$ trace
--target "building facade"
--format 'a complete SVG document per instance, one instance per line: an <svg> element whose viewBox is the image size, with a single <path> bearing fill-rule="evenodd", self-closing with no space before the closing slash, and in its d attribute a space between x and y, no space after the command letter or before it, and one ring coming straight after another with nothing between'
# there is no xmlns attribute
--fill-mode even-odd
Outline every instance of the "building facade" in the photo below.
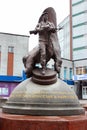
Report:
<svg viewBox="0 0 87 130"><path fill-rule="evenodd" d="M73 70L73 78L75 82L75 86L76 92L79 98L83 99L87 99L87 54L86 56L87 50L87 0L70 0L70 27L71 27L70 29L71 41L70 41L72 45L72 53L73 67L74 65Z"/></svg>
<svg viewBox="0 0 87 130"><path fill-rule="evenodd" d="M22 57L28 53L28 52L29 36L21 35L12 34L4 33L0 33L0 75L15 76L20 76L22 75L22 71L24 68L22 61Z"/></svg>
<svg viewBox="0 0 87 130"><path fill-rule="evenodd" d="M24 56L28 53L29 37L29 36L13 34L5 33L0 33L0 97L2 97L7 98L11 93L16 86L25 79L25 76L23 72L24 68L24 66L22 62L22 60L23 56Z"/></svg>
<svg viewBox="0 0 87 130"><path fill-rule="evenodd" d="M63 61L61 72L61 75L62 79L70 79L70 76L68 75L72 75L69 73L72 73L73 77L74 85L74 89L80 99L87 99L87 54L86 56L87 50L87 17L87 0L70 0L70 15L65 18L58 26L63 28L58 32L59 37L59 41L61 48L61 54ZM72 69L72 72L71 71Z"/></svg>
<svg viewBox="0 0 87 130"><path fill-rule="evenodd" d="M58 36L61 49L61 57L66 59L71 60L70 57L70 52L71 54L70 49L70 23L69 16L68 16L57 26L60 26L58 27L62 29L58 31Z"/></svg>
<svg viewBox="0 0 87 130"><path fill-rule="evenodd" d="M73 40L72 39L73 51L73 60L83 59L87 58L86 54L87 50L87 0L72 0L71 2L72 6L71 11L72 9L72 38Z"/></svg>
<svg viewBox="0 0 87 130"><path fill-rule="evenodd" d="M62 64L60 76L61 79L66 80L72 80L73 72L73 63L71 58L72 54L71 52L70 37L70 17L68 16L58 25L61 29L62 27L62 29L58 31L58 34L59 42L61 50Z"/></svg>

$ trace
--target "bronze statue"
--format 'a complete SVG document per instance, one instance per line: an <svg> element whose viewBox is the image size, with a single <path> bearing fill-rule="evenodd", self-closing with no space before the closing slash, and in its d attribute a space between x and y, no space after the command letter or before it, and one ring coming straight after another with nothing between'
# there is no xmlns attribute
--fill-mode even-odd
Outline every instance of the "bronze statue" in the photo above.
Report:
<svg viewBox="0 0 87 130"><path fill-rule="evenodd" d="M58 40L57 31L57 26L56 15L55 11L52 7L48 7L50 8L45 9L42 14L35 29L36 30L30 31L30 34L39 34L39 45L35 47L32 51L30 51L28 55L23 57L23 62L26 69L25 68L25 72L27 76L27 77L31 77L33 69L35 68L36 63L40 63L42 67L42 74L45 75L46 65L47 63L51 58L54 59L55 65L54 63L54 68L57 73L61 72L60 71L61 66L62 62L61 57L61 53L59 44Z"/></svg>

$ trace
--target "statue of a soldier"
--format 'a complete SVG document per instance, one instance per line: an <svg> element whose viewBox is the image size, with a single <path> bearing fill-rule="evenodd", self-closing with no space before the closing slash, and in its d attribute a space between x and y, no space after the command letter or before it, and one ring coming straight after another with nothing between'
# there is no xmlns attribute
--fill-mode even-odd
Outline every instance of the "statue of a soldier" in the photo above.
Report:
<svg viewBox="0 0 87 130"><path fill-rule="evenodd" d="M40 54L40 61L42 68L42 74L45 74L46 66L46 48L49 48L49 46L52 46L51 43L50 39L51 35L51 33L55 33L56 30L54 24L48 21L48 13L46 12L44 12L41 17L37 26L36 25L35 31L32 32L31 30L30 33L35 33L33 34L39 33L39 40Z"/></svg>
<svg viewBox="0 0 87 130"><path fill-rule="evenodd" d="M50 8L45 9L42 14L35 29L36 30L30 31L30 34L39 34L39 43L38 47L34 48L35 49L31 51L28 55L23 58L24 65L26 69L26 71L25 71L28 76L26 77L30 77L29 74L30 73L32 73L32 71L35 67L36 62L37 63L40 63L42 67L42 74L45 75L46 65L47 63L51 58L54 59L55 64L54 65L55 70L59 73L60 72L61 64L62 64L61 57L61 53L59 44L57 34L57 29L56 14L53 8L52 7L48 7Z"/></svg>

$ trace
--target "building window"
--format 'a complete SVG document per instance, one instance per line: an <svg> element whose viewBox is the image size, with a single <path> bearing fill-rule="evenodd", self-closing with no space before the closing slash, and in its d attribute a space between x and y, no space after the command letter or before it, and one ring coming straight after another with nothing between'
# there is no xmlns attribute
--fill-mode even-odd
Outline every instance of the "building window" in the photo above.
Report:
<svg viewBox="0 0 87 130"><path fill-rule="evenodd" d="M72 69L71 67L69 71L70 79L72 79Z"/></svg>
<svg viewBox="0 0 87 130"><path fill-rule="evenodd" d="M83 74L87 74L87 66L84 66L83 69Z"/></svg>
<svg viewBox="0 0 87 130"><path fill-rule="evenodd" d="M7 87L1 87L0 90L0 95L4 96L2 95L6 96L5 95L7 96L9 93L9 91Z"/></svg>
<svg viewBox="0 0 87 130"><path fill-rule="evenodd" d="M67 67L64 67L64 79L67 79Z"/></svg>
<svg viewBox="0 0 87 130"><path fill-rule="evenodd" d="M87 86L83 87L82 88L82 97L83 99L87 99Z"/></svg>
<svg viewBox="0 0 87 130"><path fill-rule="evenodd" d="M76 74L78 75L87 74L87 66L82 66L84 67L76 67Z"/></svg>
<svg viewBox="0 0 87 130"><path fill-rule="evenodd" d="M14 53L14 47L13 46L9 46L8 48L8 52L13 53Z"/></svg>

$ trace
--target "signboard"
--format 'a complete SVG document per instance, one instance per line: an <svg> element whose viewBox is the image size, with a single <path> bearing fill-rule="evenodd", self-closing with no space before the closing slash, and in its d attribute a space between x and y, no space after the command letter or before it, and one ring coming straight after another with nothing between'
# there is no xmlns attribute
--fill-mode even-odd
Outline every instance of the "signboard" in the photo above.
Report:
<svg viewBox="0 0 87 130"><path fill-rule="evenodd" d="M73 76L73 80L87 80L87 74L83 74L85 75L75 75Z"/></svg>

